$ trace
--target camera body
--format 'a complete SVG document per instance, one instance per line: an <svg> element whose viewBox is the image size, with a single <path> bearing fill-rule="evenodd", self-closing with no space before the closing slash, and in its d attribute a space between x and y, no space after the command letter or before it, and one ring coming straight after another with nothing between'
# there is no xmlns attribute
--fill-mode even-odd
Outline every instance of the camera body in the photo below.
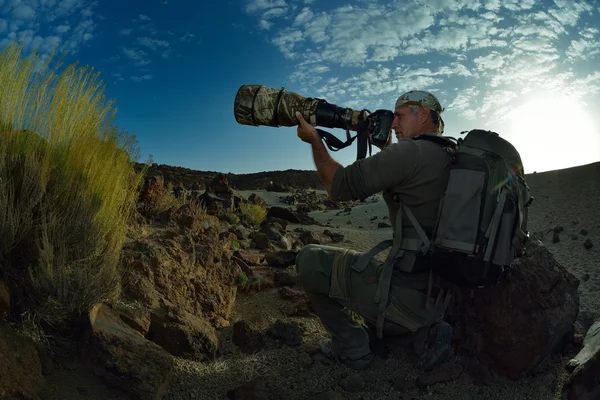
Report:
<svg viewBox="0 0 600 400"><path fill-rule="evenodd" d="M238 90L234 103L234 113L237 123L254 126L270 126L274 127L299 125L295 115L297 111L303 115L304 119L314 126L345 129L347 134L347 141L343 143L329 133L318 130L322 137L333 151L349 146L357 137L359 146L370 144L382 147L386 144L391 133L391 126L393 119L393 112L389 110L377 110L372 113L367 110L356 110L349 108L343 108L318 98L307 98L292 92L288 92L284 88L276 89L260 85L242 85ZM356 131L357 135L351 139L348 131ZM360 150L359 156L364 153Z"/></svg>

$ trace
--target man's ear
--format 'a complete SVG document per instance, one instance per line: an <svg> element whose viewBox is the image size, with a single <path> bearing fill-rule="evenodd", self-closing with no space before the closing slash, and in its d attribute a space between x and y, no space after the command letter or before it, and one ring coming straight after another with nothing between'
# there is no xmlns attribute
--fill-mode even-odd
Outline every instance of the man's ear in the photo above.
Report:
<svg viewBox="0 0 600 400"><path fill-rule="evenodd" d="M423 108L419 108L418 116L419 120L420 123L425 124L427 121L429 117L429 109L425 108L421 107Z"/></svg>

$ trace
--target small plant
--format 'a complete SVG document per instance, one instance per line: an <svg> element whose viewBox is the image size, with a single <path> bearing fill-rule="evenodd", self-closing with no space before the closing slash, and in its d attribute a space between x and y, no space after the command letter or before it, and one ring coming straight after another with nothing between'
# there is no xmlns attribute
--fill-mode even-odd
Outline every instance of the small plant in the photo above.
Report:
<svg viewBox="0 0 600 400"><path fill-rule="evenodd" d="M237 240L233 240L231 243L233 249L237 249L236 250L240 248L241 247L240 243Z"/></svg>
<svg viewBox="0 0 600 400"><path fill-rule="evenodd" d="M230 224L232 225L236 225L240 222L240 218L236 215L232 215L230 218Z"/></svg>
<svg viewBox="0 0 600 400"><path fill-rule="evenodd" d="M238 277L240 285L245 286L249 281L249 279L246 273L244 272L242 272Z"/></svg>
<svg viewBox="0 0 600 400"><path fill-rule="evenodd" d="M326 210L327 208L328 207L324 204L319 204L318 207L320 210Z"/></svg>
<svg viewBox="0 0 600 400"><path fill-rule="evenodd" d="M243 216L250 222L258 226L265 218L267 214L266 208L261 206L257 204L249 203L243 203L240 208Z"/></svg>

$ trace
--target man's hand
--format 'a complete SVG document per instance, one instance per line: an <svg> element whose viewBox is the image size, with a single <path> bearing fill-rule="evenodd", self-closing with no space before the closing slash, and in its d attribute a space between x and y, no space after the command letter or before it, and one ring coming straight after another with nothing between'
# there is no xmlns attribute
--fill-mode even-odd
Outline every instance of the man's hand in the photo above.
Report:
<svg viewBox="0 0 600 400"><path fill-rule="evenodd" d="M376 145L380 150L383 150L383 148L389 146L393 144L392 141L392 139L393 135L391 131L390 131L387 142L384 146L380 146Z"/></svg>
<svg viewBox="0 0 600 400"><path fill-rule="evenodd" d="M300 112L297 111L295 114L299 122L297 130L297 136L303 141L311 144L322 139L316 130L316 129L305 120Z"/></svg>

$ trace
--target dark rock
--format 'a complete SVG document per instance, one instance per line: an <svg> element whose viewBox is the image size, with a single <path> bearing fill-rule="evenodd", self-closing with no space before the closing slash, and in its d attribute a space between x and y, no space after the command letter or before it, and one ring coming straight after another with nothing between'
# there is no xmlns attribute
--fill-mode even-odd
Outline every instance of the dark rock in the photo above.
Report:
<svg viewBox="0 0 600 400"><path fill-rule="evenodd" d="M0 398L10 397L22 399L37 399L44 385L45 381L42 375L42 367L35 343L28 337L18 333L5 324L0 322Z"/></svg>
<svg viewBox="0 0 600 400"><path fill-rule="evenodd" d="M175 356L195 361L205 361L214 360L219 352L219 343L216 334L215 328L208 322L201 317L196 316L183 312L173 315L164 315L152 314L152 321L149 332L146 337L153 342L159 345L168 352Z"/></svg>
<svg viewBox="0 0 600 400"><path fill-rule="evenodd" d="M274 217L283 219L292 223L300 223L300 220L295 213L291 210L287 208L281 207L270 207L267 213L267 217Z"/></svg>
<svg viewBox="0 0 600 400"><path fill-rule="evenodd" d="M489 367L508 377L516 379L542 365L549 360L552 354L559 353L572 334L579 307L579 297L577 293L579 281L556 261L554 257L539 240L532 238L528 243L525 255L515 261L509 275L500 281L497 286L491 289L476 290L472 299L469 290L462 294L462 300L458 304L463 313L464 321L456 325L455 331L460 332L459 350L476 356L483 362L493 361ZM447 319L451 321L457 313L449 311Z"/></svg>
<svg viewBox="0 0 600 400"><path fill-rule="evenodd" d="M252 252L242 250L238 250L233 253L233 256L238 258L242 260L246 265L251 266L257 266L262 264L262 261L264 257L260 254Z"/></svg>
<svg viewBox="0 0 600 400"><path fill-rule="evenodd" d="M583 347L574 359L570 360L567 365L567 369L572 370L572 374L568 379L563 388L563 393L567 394L569 399L580 400L597 400L600 396L600 320L590 328L583 341Z"/></svg>
<svg viewBox="0 0 600 400"><path fill-rule="evenodd" d="M260 250L268 249L269 247L269 238L266 234L258 232L252 232L249 237L256 248Z"/></svg>
<svg viewBox="0 0 600 400"><path fill-rule="evenodd" d="M267 329L267 333L274 338L282 342L286 345L296 347L302 344L305 328L297 322L284 322L278 319L272 326Z"/></svg>
<svg viewBox="0 0 600 400"><path fill-rule="evenodd" d="M82 343L81 357L83 362L92 366L97 374L101 376L108 383L128 393L137 399L161 399L163 395L173 372L174 364L173 358L158 345L147 340L139 333L125 324L110 308L104 305L97 305L90 312L86 324L85 333Z"/></svg>
<svg viewBox="0 0 600 400"><path fill-rule="evenodd" d="M265 255L265 259L268 265L274 267L285 268L294 265L298 252L292 251L279 251L275 252L270 252Z"/></svg>
<svg viewBox="0 0 600 400"><path fill-rule="evenodd" d="M552 243L556 243L560 242L560 237L558 233L554 232L553 235L552 239Z"/></svg>
<svg viewBox="0 0 600 400"><path fill-rule="evenodd" d="M588 234L588 230L583 228L578 232L583 236L587 236Z"/></svg>
<svg viewBox="0 0 600 400"><path fill-rule="evenodd" d="M582 275L581 279L583 282L587 282L590 278L590 274L588 273L586 273Z"/></svg>
<svg viewBox="0 0 600 400"><path fill-rule="evenodd" d="M391 225L387 223L383 222L379 222L381 223L378 223L378 228L391 228Z"/></svg>
<svg viewBox="0 0 600 400"><path fill-rule="evenodd" d="M261 197L255 193L252 193L248 198L248 202L259 205L260 206L266 209L268 206L267 202Z"/></svg>
<svg viewBox="0 0 600 400"><path fill-rule="evenodd" d="M323 234L329 237L334 242L338 243L343 241L344 239L344 235L340 233L336 232L332 232L328 230L324 230Z"/></svg>
<svg viewBox="0 0 600 400"><path fill-rule="evenodd" d="M277 271L275 277L274 281L276 286L279 287L292 286L296 285L296 280L295 276L293 276L287 271Z"/></svg>
<svg viewBox="0 0 600 400"><path fill-rule="evenodd" d="M553 229L554 233L558 233L557 234L562 232L563 230L564 232L564 228L563 227L559 225L560 226L557 226Z"/></svg>
<svg viewBox="0 0 600 400"><path fill-rule="evenodd" d="M592 243L591 239L587 239L584 243L584 247L588 250L589 250L593 247L593 243Z"/></svg>
<svg viewBox="0 0 600 400"><path fill-rule="evenodd" d="M321 244L321 241L319 237L311 231L305 230L307 231L304 231L300 234L299 239L304 245L313 244Z"/></svg>
<svg viewBox="0 0 600 400"><path fill-rule="evenodd" d="M143 337L147 334L151 323L151 313L145 308L138 305L121 303L116 303L113 307L114 312L118 314L121 320L129 326L140 333Z"/></svg>
<svg viewBox="0 0 600 400"><path fill-rule="evenodd" d="M417 382L422 385L429 386L437 383L444 382L452 381L457 379L463 371L463 367L461 365L453 363L444 363L439 365L432 370L421 375L417 378Z"/></svg>
<svg viewBox="0 0 600 400"><path fill-rule="evenodd" d="M232 330L232 341L241 351L248 354L257 352L265 348L266 343L262 327L257 323L251 321L241 320L234 323Z"/></svg>

